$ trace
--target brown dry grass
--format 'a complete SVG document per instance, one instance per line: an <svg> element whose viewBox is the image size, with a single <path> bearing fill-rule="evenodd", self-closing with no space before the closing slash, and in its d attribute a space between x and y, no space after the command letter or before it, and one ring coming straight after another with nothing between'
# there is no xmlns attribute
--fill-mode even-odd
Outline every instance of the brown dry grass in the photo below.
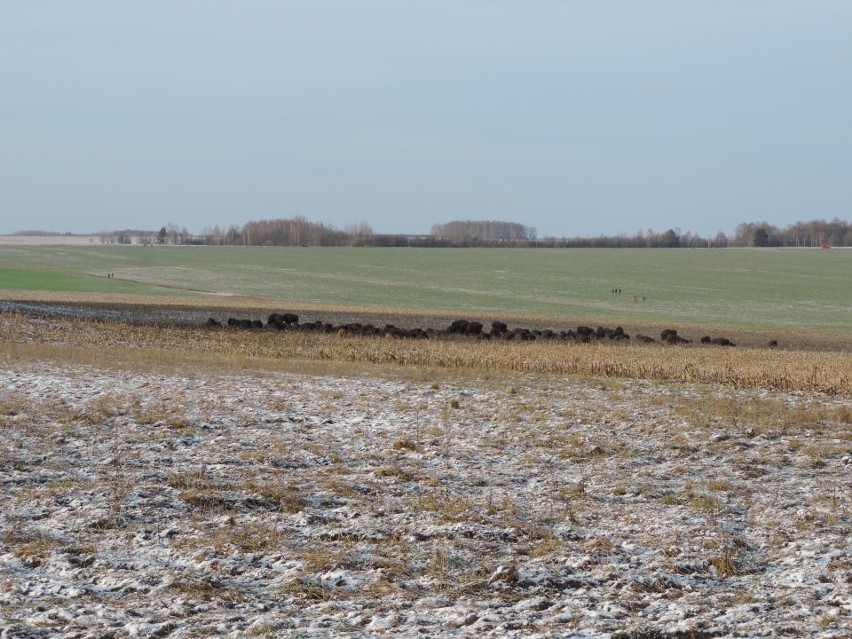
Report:
<svg viewBox="0 0 852 639"><path fill-rule="evenodd" d="M453 340L385 340L298 332L138 326L77 320L41 320L5 313L0 324L0 353L13 358L55 358L87 363L145 366L197 366L220 368L283 370L351 375L372 367L391 367L398 371L432 370L499 374L513 373L641 379L689 383L718 383L744 388L762 388L786 391L800 390L852 397L852 373L847 352L717 348L609 343L576 344L561 342L500 342Z"/></svg>

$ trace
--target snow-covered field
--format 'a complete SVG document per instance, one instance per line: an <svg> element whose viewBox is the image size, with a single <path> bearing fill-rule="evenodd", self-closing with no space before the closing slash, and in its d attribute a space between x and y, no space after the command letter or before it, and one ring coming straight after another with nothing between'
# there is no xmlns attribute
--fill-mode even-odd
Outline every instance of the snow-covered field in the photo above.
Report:
<svg viewBox="0 0 852 639"><path fill-rule="evenodd" d="M852 637L852 549L850 400L841 398L631 381L518 377L500 381L471 377L416 381L379 377L340 378L251 371L152 372L2 357L0 364L0 637L328 637L384 635L398 637Z"/></svg>

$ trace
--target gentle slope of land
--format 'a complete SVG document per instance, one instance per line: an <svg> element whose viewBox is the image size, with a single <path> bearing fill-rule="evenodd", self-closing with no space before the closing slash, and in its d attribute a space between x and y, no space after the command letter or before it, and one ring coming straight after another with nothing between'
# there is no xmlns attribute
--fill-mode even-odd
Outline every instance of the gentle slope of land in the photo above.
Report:
<svg viewBox="0 0 852 639"><path fill-rule="evenodd" d="M849 337L852 312L852 251L786 250L504 250L251 248L229 247L118 247L1 247L0 268L25 271L15 279L8 271L0 275L0 289L64 288L57 284L27 285L27 279L36 279L35 271L87 277L84 285L106 293L153 292L153 288L171 295L177 290L218 295L239 295L278 301L284 305L325 304L340 306L365 306L484 315L494 319L507 314L533 315L557 320L570 318L591 323L640 323L803 332ZM82 290L70 284L66 290ZM128 285L148 288L128 289Z"/></svg>

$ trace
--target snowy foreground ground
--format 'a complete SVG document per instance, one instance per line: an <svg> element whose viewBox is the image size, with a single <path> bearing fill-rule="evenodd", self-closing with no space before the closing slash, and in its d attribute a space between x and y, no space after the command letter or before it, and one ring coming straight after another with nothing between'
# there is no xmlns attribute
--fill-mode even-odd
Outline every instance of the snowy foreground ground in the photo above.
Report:
<svg viewBox="0 0 852 639"><path fill-rule="evenodd" d="M398 637L852 637L852 541L850 400L840 398L628 381L514 377L506 382L316 377L264 372L171 374L94 368L0 358L0 637L327 637L384 635Z"/></svg>

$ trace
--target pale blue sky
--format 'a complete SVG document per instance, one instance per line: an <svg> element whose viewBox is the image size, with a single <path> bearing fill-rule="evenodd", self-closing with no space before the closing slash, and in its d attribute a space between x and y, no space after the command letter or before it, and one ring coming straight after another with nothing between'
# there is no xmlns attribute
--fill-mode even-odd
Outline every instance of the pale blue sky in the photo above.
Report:
<svg viewBox="0 0 852 639"><path fill-rule="evenodd" d="M764 220L781 227L798 220L852 216L852 1L619 1L493 0L489 1L219 0L123 2L35 0L0 4L0 234L29 229L82 233L125 228L156 229L170 222L196 233L209 226L300 215L341 228L366 221L379 233L428 233L433 223L459 219L506 219L535 227L539 236L585 236L677 227L706 235L732 231L739 222Z"/></svg>

